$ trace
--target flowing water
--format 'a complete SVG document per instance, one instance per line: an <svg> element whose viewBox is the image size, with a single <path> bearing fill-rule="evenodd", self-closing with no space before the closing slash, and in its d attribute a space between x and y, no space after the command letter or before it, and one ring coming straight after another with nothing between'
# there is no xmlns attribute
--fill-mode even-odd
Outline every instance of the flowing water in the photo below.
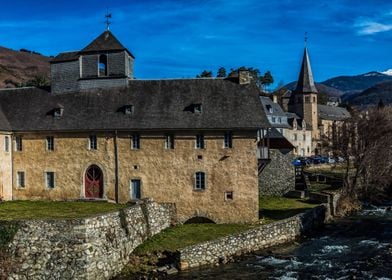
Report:
<svg viewBox="0 0 392 280"><path fill-rule="evenodd" d="M168 279L280 279L284 280L301 279L367 279L392 280L392 212L390 207L373 208L362 211L358 216L339 220L329 225L314 235L305 239L299 244L293 244L275 248L268 252L255 253L235 262L217 267L197 269L173 275Z"/></svg>

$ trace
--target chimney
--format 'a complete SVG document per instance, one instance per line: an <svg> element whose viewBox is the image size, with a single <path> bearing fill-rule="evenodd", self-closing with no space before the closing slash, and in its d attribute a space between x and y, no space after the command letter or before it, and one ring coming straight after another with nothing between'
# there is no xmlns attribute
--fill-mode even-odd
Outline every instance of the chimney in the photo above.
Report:
<svg viewBox="0 0 392 280"><path fill-rule="evenodd" d="M241 85L250 84L251 80L251 76L249 71L247 70L239 70L238 76L239 78L239 84Z"/></svg>
<svg viewBox="0 0 392 280"><path fill-rule="evenodd" d="M276 94L275 94L271 97L273 97L273 103L278 103L278 98Z"/></svg>

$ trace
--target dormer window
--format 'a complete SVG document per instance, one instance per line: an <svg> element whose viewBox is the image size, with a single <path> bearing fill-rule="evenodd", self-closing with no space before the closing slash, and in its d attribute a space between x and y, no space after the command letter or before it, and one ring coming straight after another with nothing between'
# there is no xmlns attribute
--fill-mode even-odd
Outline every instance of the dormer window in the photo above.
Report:
<svg viewBox="0 0 392 280"><path fill-rule="evenodd" d="M99 58L99 66L98 64L99 70L99 75L100 77L105 76L109 75L108 74L107 67L107 55L100 55Z"/></svg>
<svg viewBox="0 0 392 280"><path fill-rule="evenodd" d="M134 111L133 105L127 105L125 106L124 107L124 114L127 115L132 115L133 113L133 109Z"/></svg>
<svg viewBox="0 0 392 280"><path fill-rule="evenodd" d="M266 105L266 107L269 113L273 113L273 109L271 105Z"/></svg>
<svg viewBox="0 0 392 280"><path fill-rule="evenodd" d="M55 108L53 112L53 116L56 117L61 117L63 116L64 108L62 107L57 107L59 108Z"/></svg>
<svg viewBox="0 0 392 280"><path fill-rule="evenodd" d="M196 113L200 113L198 114L202 113L202 104L194 104L193 108L193 112Z"/></svg>

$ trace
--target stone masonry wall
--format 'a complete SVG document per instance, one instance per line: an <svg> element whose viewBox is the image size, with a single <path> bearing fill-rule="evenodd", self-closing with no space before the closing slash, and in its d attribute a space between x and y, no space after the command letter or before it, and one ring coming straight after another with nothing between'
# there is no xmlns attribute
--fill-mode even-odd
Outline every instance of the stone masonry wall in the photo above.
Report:
<svg viewBox="0 0 392 280"><path fill-rule="evenodd" d="M261 195L269 195L280 196L291 190L295 189L295 171L294 167L291 163L295 156L290 152L285 154L279 150L275 149L270 149L270 155L271 161L264 169L259 177L259 186Z"/></svg>
<svg viewBox="0 0 392 280"><path fill-rule="evenodd" d="M179 268L182 270L209 264L223 262L231 256L239 254L267 248L273 246L292 241L304 233L323 224L327 213L327 207L323 205L314 208L306 212L278 222L258 227L239 234L224 237L219 239L188 247L179 251Z"/></svg>
<svg viewBox="0 0 392 280"><path fill-rule="evenodd" d="M149 201L144 202L125 209L121 211L84 219L55 221L24 221L20 223L20 227L9 247L9 251L12 257L20 266L7 279L108 279L116 275L128 261L130 253L139 245L149 237L168 227L174 222L175 214L175 208L173 204L159 204Z"/></svg>

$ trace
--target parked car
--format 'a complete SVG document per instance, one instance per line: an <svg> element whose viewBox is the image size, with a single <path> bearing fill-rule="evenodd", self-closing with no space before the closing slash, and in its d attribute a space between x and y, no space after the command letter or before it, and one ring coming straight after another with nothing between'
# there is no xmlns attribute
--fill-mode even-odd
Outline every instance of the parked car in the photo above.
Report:
<svg viewBox="0 0 392 280"><path fill-rule="evenodd" d="M330 164L332 164L336 163L336 162L335 158L331 157L328 157L328 161L326 161Z"/></svg>
<svg viewBox="0 0 392 280"><path fill-rule="evenodd" d="M292 165L299 166L306 166L308 163L306 158L302 157L297 157L299 158L294 159L292 163L294 164Z"/></svg>

